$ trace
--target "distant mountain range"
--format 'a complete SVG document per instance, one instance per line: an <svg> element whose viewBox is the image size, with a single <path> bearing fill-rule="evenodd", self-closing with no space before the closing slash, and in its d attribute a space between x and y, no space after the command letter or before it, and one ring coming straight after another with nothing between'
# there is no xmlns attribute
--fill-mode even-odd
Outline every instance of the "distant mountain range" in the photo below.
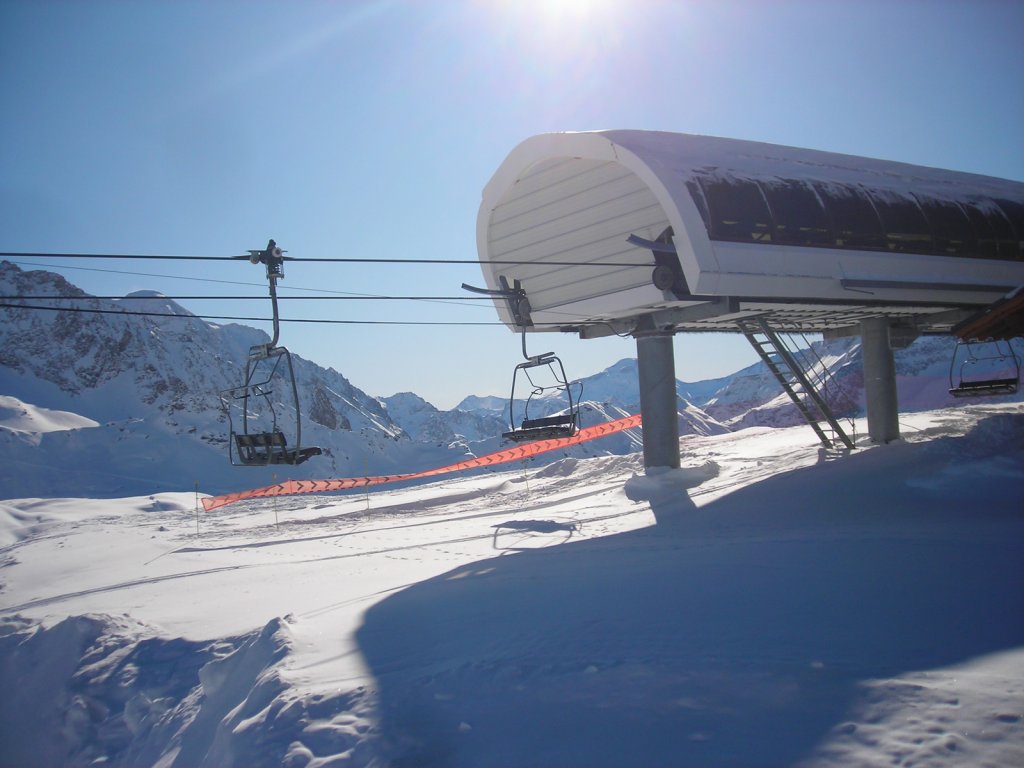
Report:
<svg viewBox="0 0 1024 768"><path fill-rule="evenodd" d="M341 373L294 356L304 444L321 446L324 454L296 467L235 468L227 460L228 425L219 392L239 384L250 347L270 341L264 332L243 325L207 323L158 293L140 292L115 301L92 298L60 276L1 262L0 295L61 295L81 298L48 302L64 311L2 308L0 321L0 497L121 496L194 488L217 493L263 485L285 478L321 478L409 472L439 466L500 449L502 432L509 428L507 400L469 395L454 409L441 411L412 392L376 399L353 386ZM680 434L712 435L754 425L798 424L799 415L760 362L725 378L689 383L677 381ZM948 381L953 342L947 338L923 338L897 354L902 411L949 406ZM584 427L640 411L636 360L626 359L584 380L581 419ZM850 415L863 412L862 377L857 339L813 345L835 373L837 410ZM551 454L543 459L631 452L641 447L638 429ZM294 429L294 419L281 392L277 393L279 425L287 435ZM545 415L565 406L555 398L531 405L531 415ZM174 317L126 315L125 310L167 313ZM93 309L100 313L74 312L73 307Z"/></svg>

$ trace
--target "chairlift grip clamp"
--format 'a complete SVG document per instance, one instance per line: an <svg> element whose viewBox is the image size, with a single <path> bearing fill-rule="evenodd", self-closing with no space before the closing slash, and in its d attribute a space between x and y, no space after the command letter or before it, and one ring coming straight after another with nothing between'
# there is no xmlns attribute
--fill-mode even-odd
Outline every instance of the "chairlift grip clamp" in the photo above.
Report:
<svg viewBox="0 0 1024 768"><path fill-rule="evenodd" d="M266 267L268 280L273 284L276 280L284 278L283 267L284 255L285 251L278 246L274 239L270 239L265 250L261 251L250 250L250 261L254 264L258 264L263 263Z"/></svg>

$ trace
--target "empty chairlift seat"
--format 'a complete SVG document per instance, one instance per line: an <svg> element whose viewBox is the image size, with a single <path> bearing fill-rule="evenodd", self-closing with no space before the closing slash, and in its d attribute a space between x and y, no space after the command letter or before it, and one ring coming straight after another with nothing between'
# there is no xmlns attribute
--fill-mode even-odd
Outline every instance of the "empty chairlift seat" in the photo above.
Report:
<svg viewBox="0 0 1024 768"><path fill-rule="evenodd" d="M509 405L510 429L501 436L505 439L516 442L524 442L571 437L577 433L579 426L579 403L582 392L582 381L568 381L561 360L551 352L528 357L515 368ZM517 428L514 413L517 409L516 391L518 386L527 385L529 394L523 406L522 421ZM542 417L530 418L531 406L536 413L537 408L551 409L552 405L560 409L558 413ZM525 337L524 333L524 356L525 352Z"/></svg>
<svg viewBox="0 0 1024 768"><path fill-rule="evenodd" d="M522 442L570 437L574 436L577 431L577 414L573 412L553 416L533 419L523 419L520 428L503 433L502 438L516 442Z"/></svg>
<svg viewBox="0 0 1024 768"><path fill-rule="evenodd" d="M235 433L234 437L240 463L250 466L277 464L297 465L302 463L313 456L320 455L323 451L318 447L307 447L296 450L288 448L285 435L281 430L251 434Z"/></svg>

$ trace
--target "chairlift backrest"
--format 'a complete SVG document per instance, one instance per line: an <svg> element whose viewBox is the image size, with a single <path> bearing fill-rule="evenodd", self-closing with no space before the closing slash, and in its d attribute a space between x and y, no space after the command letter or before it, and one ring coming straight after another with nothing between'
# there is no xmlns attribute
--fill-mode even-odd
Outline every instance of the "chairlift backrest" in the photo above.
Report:
<svg viewBox="0 0 1024 768"><path fill-rule="evenodd" d="M980 340L958 341L950 367L950 384L949 393L955 397L961 397L1014 394L1018 391L1021 368L1020 359L1015 352L1009 340Z"/></svg>

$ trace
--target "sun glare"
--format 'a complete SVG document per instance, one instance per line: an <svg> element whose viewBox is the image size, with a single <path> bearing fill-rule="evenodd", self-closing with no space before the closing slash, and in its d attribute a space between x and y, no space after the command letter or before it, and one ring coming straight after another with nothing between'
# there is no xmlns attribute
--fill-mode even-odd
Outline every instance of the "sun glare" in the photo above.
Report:
<svg viewBox="0 0 1024 768"><path fill-rule="evenodd" d="M551 62L583 55L594 55L602 47L614 46L617 38L617 11L621 11L625 0L492 0L479 5L489 9L492 18L503 30L507 38L513 38L521 49Z"/></svg>
<svg viewBox="0 0 1024 768"><path fill-rule="evenodd" d="M609 4L608 0L537 0L527 5L535 5L539 12L555 18L566 20L573 19L584 19L596 14L600 14Z"/></svg>

